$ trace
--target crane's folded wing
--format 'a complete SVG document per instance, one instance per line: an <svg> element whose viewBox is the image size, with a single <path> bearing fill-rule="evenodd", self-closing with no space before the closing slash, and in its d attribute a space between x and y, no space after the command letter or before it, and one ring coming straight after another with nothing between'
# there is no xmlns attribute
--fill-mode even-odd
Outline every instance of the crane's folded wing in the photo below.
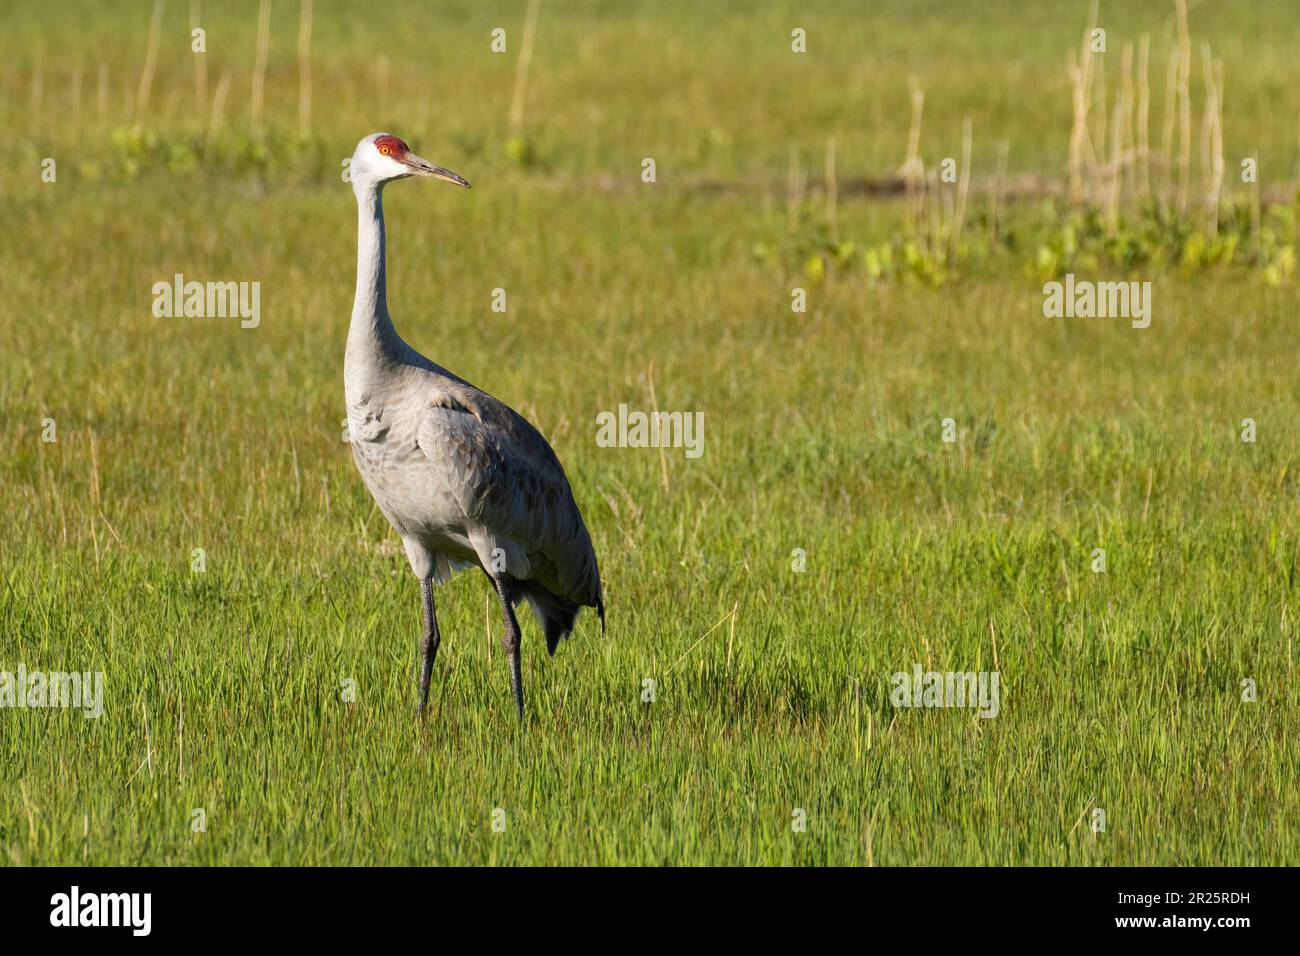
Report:
<svg viewBox="0 0 1300 956"><path fill-rule="evenodd" d="M563 469L544 437L516 411L470 385L455 390L439 389L432 394L417 431L417 443L439 473L468 520L477 523L487 534L510 541L526 555L530 569L529 577L560 597L592 607L600 599L600 586L594 550Z"/></svg>

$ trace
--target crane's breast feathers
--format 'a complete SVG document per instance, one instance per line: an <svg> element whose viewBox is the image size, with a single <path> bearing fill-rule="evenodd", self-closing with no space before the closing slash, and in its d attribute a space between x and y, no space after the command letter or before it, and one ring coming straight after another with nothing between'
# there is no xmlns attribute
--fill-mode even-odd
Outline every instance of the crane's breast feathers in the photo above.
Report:
<svg viewBox="0 0 1300 956"><path fill-rule="evenodd" d="M504 404L473 388L455 391L437 389L430 396L417 431L417 443L451 493L467 519L482 526L488 533L508 538L527 553L533 569L532 576L565 598L578 599L599 595L599 583L592 546L563 469L544 437L526 420Z"/></svg>

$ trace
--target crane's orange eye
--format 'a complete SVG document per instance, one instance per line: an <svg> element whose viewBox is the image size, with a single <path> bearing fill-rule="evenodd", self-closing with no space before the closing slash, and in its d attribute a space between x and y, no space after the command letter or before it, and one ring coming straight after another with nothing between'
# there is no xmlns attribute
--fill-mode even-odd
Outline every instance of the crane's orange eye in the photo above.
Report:
<svg viewBox="0 0 1300 956"><path fill-rule="evenodd" d="M391 151L390 147L386 146L387 145L379 147L379 152L383 155L389 155Z"/></svg>

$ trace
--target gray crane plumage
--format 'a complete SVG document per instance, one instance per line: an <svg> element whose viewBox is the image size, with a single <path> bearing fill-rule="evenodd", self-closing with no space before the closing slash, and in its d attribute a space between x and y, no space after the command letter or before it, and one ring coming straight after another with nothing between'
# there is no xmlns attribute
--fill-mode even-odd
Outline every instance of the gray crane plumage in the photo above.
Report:
<svg viewBox="0 0 1300 956"><path fill-rule="evenodd" d="M572 630L580 606L596 607L604 625L604 603L595 552L561 464L543 436L513 409L416 352L397 334L387 310L382 189L387 182L418 174L469 186L462 178L411 153L404 142L388 134L371 134L359 143L349 168L359 210L357 287L345 358L345 387L351 444L356 465L380 509L402 539L410 565L421 584L425 628L421 643L420 709L426 708L432 665L440 642L431 586L460 568L478 566L490 577L500 599L505 620L504 646L511 665L512 687L520 716L523 712L518 626L513 607L526 599L542 625L550 654Z"/></svg>

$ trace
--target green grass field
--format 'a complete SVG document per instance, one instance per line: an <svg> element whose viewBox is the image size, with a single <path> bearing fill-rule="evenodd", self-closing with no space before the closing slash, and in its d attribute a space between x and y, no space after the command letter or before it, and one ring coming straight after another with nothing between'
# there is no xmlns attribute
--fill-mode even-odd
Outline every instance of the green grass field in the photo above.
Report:
<svg viewBox="0 0 1300 956"><path fill-rule="evenodd" d="M1005 247L936 288L761 256L827 216L820 172L829 135L844 180L887 178L905 158L911 75L926 89L926 162L960 153L962 118L974 123L971 231L986 217L986 183L1005 139L1009 173L1064 179L1072 109L1064 62L1088 19L1083 3L643 4L543 1L528 83L525 163L506 149L523 4L315 4L312 134L298 135L298 3L273 3L263 135L249 132L258 3L206 11L209 98L197 109L187 3L167 3L149 106L135 115L153 5L13 2L0 14L0 670L103 671L105 713L0 708L0 859L11 864L1295 864L1300 861L1300 695L1296 688L1300 491L1295 282L1269 283L1252 265L1136 267L1126 277L1152 281L1153 320L1044 318L1032 247ZM342 359L355 274L356 205L339 167L363 134L385 128L475 183L472 192L416 180L387 189L389 303L402 336L435 360L519 409L552 440L590 527L606 584L608 635L589 612L552 660L531 617L523 618L527 724L515 720L495 600L477 571L437 591L443 640L426 721L414 715L419 587L343 442ZM1224 139L1233 208L1246 204L1237 158L1256 153L1269 189L1292 189L1300 108L1300 8L1286 2L1205 2L1191 7L1191 31L1225 62ZM595 415L619 406L704 412L704 452L597 447ZM890 677L918 663L932 671L998 671L1000 714L893 707ZM153 316L151 287L173 277L261 282L261 322ZM1160 130L1173 3L1103 4L1112 49L1151 33L1153 130ZM907 203L842 191L836 230L863 246L907 233ZM1038 198L1005 208L1006 227L1033 235L1048 215ZM224 118L203 152L211 96L229 71ZM811 184L791 212L786 179L793 149ZM508 30L508 54L488 50L494 26ZM808 54L789 51L794 26L808 30ZM658 182L640 181L644 156L657 159ZM791 312L792 288L807 289L807 313ZM508 312L491 311L492 289L507 290ZM57 182L41 181L44 157L57 159Z"/></svg>

